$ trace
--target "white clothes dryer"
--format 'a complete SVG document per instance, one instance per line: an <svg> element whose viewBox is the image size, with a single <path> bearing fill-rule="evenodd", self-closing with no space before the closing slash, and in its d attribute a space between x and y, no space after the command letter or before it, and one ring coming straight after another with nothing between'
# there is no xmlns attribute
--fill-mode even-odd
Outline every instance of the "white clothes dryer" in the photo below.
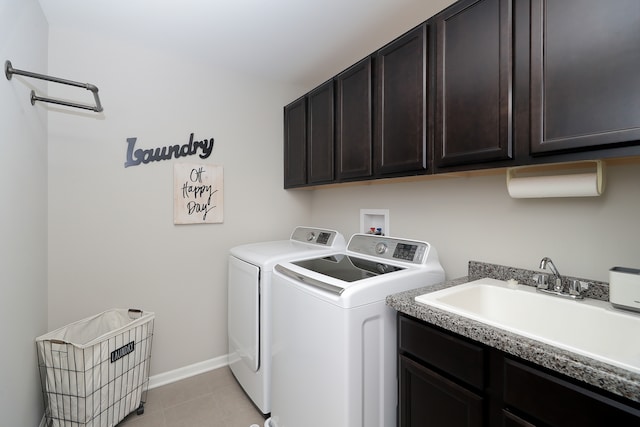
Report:
<svg viewBox="0 0 640 427"><path fill-rule="evenodd" d="M234 247L230 251L228 266L228 331L229 365L233 374L246 393L260 411L267 416L271 410L271 299L271 280L273 267L279 262L315 257L345 249L346 244L343 235L336 231L309 227L296 227L288 240L247 244Z"/></svg>

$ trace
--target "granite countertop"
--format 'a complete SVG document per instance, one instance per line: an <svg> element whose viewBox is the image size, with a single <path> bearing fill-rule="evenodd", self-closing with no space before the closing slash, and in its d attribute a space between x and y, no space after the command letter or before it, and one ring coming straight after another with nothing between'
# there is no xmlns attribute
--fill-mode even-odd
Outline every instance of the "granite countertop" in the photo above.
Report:
<svg viewBox="0 0 640 427"><path fill-rule="evenodd" d="M536 271L524 270L472 261L469 264L469 276L447 281L438 285L420 288L388 296L386 300L387 305L398 311L482 343L523 359L637 402L640 402L640 375L636 373L611 365L516 334L442 310L437 309L415 301L414 297L427 293L487 277L503 280L516 279L522 284L533 284L530 278ZM586 296L594 299L608 300L608 283L590 281L592 284Z"/></svg>

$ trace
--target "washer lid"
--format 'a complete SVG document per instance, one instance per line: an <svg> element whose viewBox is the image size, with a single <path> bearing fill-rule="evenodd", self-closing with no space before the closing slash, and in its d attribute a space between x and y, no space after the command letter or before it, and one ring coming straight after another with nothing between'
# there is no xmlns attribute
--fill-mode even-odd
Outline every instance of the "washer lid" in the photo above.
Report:
<svg viewBox="0 0 640 427"><path fill-rule="evenodd" d="M293 264L315 272L347 282L352 282L404 269L403 267L388 264L378 261L374 261L347 255L340 254L325 257L291 262Z"/></svg>

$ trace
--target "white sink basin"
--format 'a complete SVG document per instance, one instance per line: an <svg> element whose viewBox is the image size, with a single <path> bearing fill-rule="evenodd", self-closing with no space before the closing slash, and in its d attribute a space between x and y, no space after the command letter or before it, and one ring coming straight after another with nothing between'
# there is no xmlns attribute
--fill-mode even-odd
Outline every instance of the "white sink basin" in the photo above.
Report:
<svg viewBox="0 0 640 427"><path fill-rule="evenodd" d="M589 299L578 301L564 299L556 296L539 293L533 287L521 285L510 286L504 281L486 278L415 297L416 301L508 331L614 365L640 374L640 315L612 308L608 302Z"/></svg>

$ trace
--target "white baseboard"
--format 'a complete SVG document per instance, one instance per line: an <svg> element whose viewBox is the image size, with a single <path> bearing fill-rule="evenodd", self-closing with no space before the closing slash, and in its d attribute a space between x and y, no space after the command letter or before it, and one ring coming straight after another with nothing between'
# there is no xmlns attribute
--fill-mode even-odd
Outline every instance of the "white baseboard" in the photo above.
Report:
<svg viewBox="0 0 640 427"><path fill-rule="evenodd" d="M228 365L228 355L224 355L218 357L200 362L180 368L159 374L154 375L149 377L149 389L151 389L172 383L181 380Z"/></svg>

